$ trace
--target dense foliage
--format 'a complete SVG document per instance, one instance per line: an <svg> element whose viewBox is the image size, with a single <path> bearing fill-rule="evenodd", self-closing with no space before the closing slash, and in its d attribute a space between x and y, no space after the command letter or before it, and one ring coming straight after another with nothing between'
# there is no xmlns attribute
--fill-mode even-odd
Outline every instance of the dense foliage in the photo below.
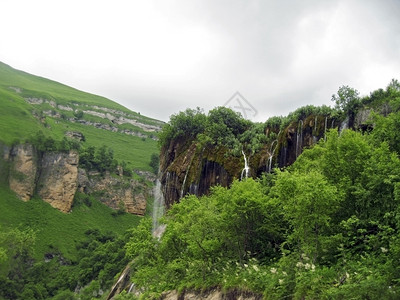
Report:
<svg viewBox="0 0 400 300"><path fill-rule="evenodd" d="M398 257L400 248L399 229L400 161L397 153L391 152L386 142L372 143L374 136L365 136L355 131L345 131L339 136L337 131L331 131L326 141L304 152L293 166L284 171L277 171L259 180L250 179L240 182L235 181L229 189L215 186L211 195L199 198L191 195L172 207L164 221L168 226L161 240L155 240L150 233L151 224L145 220L136 230L133 238L127 245L128 254L135 259L137 270L132 280L149 293L178 288L204 288L217 285L224 288L239 287L265 293L266 299L278 299L285 297L298 299L309 298L354 298L358 299L395 298L400 291L397 283L400 278Z"/></svg>
<svg viewBox="0 0 400 300"><path fill-rule="evenodd" d="M199 198L192 195L187 196L169 210L163 221L166 225L166 231L159 241L150 234L150 220L145 220L133 231L133 236L126 247L128 256L135 261L133 280L138 287L144 291L143 299L155 297L164 290L201 289L218 286L224 289L237 288L259 292L267 299L398 299L400 291L400 167L398 135L396 131L400 117L400 88L392 82L382 94L387 101L380 102L388 107L384 117L380 111L372 115L371 123L374 129L363 133L349 130L342 131L332 130L313 148L305 150L293 165L284 170L279 170L255 180L234 181L230 188L214 187L210 195ZM375 101L360 100L357 91L343 86L335 99L339 112L349 116L357 105L369 103L367 109L374 108ZM218 119L214 122L225 139L231 133L219 123ZM280 119L271 119L270 124L280 125ZM240 127L232 127L238 129L235 138L243 134ZM206 126L202 134L213 131ZM369 97L377 97L375 92Z"/></svg>
<svg viewBox="0 0 400 300"><path fill-rule="evenodd" d="M224 107L218 107L208 112L207 116L199 107L195 110L190 109L175 115L171 116L170 122L164 126L159 136L159 142L161 146L168 146L171 141L175 139L182 138L189 141L197 139L199 147L216 146L222 146L231 150L231 154L236 155L241 155L242 150L252 153L256 152L263 144L267 140L264 133L265 127L263 123L257 124L243 118L239 113L235 112L228 108Z"/></svg>
<svg viewBox="0 0 400 300"><path fill-rule="evenodd" d="M77 251L78 255L76 260L71 261L63 257L61 252L56 249L46 254L44 261L36 261L32 258L36 236L35 232L29 229L24 230L14 229L0 234L0 243L6 243L6 247L0 248L0 253L10 257L10 264L7 276L0 276L0 299L47 299L51 298L58 299L76 299L74 292L78 292L80 299L87 299L100 298L105 290L109 288L115 280L115 276L125 267L128 261L125 252L124 246L130 236L129 231L123 236L118 237L110 232L103 235L98 229L85 231L86 240L77 245Z"/></svg>

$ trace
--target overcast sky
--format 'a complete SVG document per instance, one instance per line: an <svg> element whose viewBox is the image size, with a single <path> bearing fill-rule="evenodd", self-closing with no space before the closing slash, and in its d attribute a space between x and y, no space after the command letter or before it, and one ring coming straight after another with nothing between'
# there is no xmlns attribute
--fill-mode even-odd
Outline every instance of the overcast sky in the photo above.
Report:
<svg viewBox="0 0 400 300"><path fill-rule="evenodd" d="M104 96L142 114L165 121L174 113L199 106L207 111L217 106L223 106L237 90L258 113L248 117L254 121L264 121L273 115L285 115L303 105L331 105L331 97L341 85L348 85L360 91L363 96L378 88L385 88L392 78L400 79L400 0L304 0L300 1L278 0L253 1L249 0L192 0L141 1L123 0L0 0L0 61L22 70L58 81L82 90Z"/></svg>

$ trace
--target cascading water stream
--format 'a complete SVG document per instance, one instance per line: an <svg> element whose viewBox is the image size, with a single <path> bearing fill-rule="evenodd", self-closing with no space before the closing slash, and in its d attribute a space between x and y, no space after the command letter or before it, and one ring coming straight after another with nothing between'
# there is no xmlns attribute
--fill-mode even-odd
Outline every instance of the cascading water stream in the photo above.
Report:
<svg viewBox="0 0 400 300"><path fill-rule="evenodd" d="M315 116L314 127L314 131L316 134L317 130L317 126L318 116Z"/></svg>
<svg viewBox="0 0 400 300"><path fill-rule="evenodd" d="M161 187L161 182L157 178L156 184L153 190L154 200L153 206L152 225L152 234L154 238L160 239L166 228L166 224L160 224L160 219L164 214L165 205L164 198ZM129 285L128 293L136 293L138 292L135 287L135 283L133 282ZM128 270L128 266L118 280L118 282L122 281L129 269ZM167 173L167 184L169 177L170 173Z"/></svg>
<svg viewBox="0 0 400 300"><path fill-rule="evenodd" d="M327 124L328 118L326 115L325 120L325 122L324 127L325 125L324 130L324 139L326 142L326 138Z"/></svg>
<svg viewBox="0 0 400 300"><path fill-rule="evenodd" d="M296 159L301 153L302 148L303 130L303 122L304 121L300 120L297 131L296 149Z"/></svg>
<svg viewBox="0 0 400 300"><path fill-rule="evenodd" d="M189 172L189 170L187 170L183 181L181 190L180 197L183 198L184 194L184 190L186 182L187 177Z"/></svg>
<svg viewBox="0 0 400 300"><path fill-rule="evenodd" d="M347 117L340 125L339 132L340 136L344 130L348 129L348 124L349 120Z"/></svg>
<svg viewBox="0 0 400 300"><path fill-rule="evenodd" d="M165 230L166 225L164 224L160 224L160 219L164 214L165 205L164 198L161 188L161 183L157 178L153 193L154 195L153 213L152 220L152 233L154 237L160 238Z"/></svg>
<svg viewBox="0 0 400 300"><path fill-rule="evenodd" d="M315 144L316 144L318 140L317 131L318 120L318 116L315 116L314 123L314 127L312 131L312 143Z"/></svg>
<svg viewBox="0 0 400 300"><path fill-rule="evenodd" d="M267 172L270 173L272 169L272 162L274 155L276 149L278 145L278 140L274 140L271 145L270 148L270 155L268 159ZM276 144L274 148L273 147L276 142Z"/></svg>
<svg viewBox="0 0 400 300"><path fill-rule="evenodd" d="M245 178L248 178L249 174L250 167L249 169L247 158L242 148L242 152L244 159L245 164L244 168L241 173L241 181L243 178L243 174L245 174Z"/></svg>

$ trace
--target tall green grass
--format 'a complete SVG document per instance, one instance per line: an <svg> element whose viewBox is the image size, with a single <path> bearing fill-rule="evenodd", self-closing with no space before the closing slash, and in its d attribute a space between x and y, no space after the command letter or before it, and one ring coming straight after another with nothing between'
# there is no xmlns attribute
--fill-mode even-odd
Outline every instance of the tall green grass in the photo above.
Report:
<svg viewBox="0 0 400 300"><path fill-rule="evenodd" d="M53 208L47 203L39 199L34 198L26 203L17 198L14 193L4 186L0 186L0 205L1 209L0 218L0 226L1 230L6 230L9 228L15 228L24 229L29 228L33 229L36 233L35 258L41 260L45 253L60 250L64 257L73 260L76 258L76 244L85 239L85 231L89 229L98 229L102 232L107 232L111 231L117 234L122 234L128 229L136 226L142 217L129 214L115 214L115 211L91 197L91 206L89 207L83 203L74 206L71 213L65 214Z"/></svg>

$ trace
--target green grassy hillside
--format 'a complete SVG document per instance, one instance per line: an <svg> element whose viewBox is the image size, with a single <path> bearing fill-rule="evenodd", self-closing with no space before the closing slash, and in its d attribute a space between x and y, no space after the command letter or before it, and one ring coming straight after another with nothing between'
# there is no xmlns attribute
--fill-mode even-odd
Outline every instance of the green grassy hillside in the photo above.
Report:
<svg viewBox="0 0 400 300"><path fill-rule="evenodd" d="M112 284L115 275L125 267L126 261L123 244L128 230L137 225L142 217L114 210L99 201L95 196L76 193L71 212L66 214L59 211L35 196L27 202L23 202L8 188L7 161L3 159L2 147L27 142L33 143L41 151L54 151L44 146L44 140L52 140L54 145L60 145L66 140L78 148L82 158L86 150L93 146L96 150L101 149L103 145L112 150L113 158L120 164L124 165L124 170L154 171L150 165L151 155L160 152L157 145L158 132L164 124L160 121L143 116L124 107L106 98L80 91L57 82L20 71L0 62L0 299L49 299L60 291L67 290L73 291L78 286L86 286L91 282L101 282L102 289L107 289ZM134 178L144 184L145 179L134 173L124 171L124 177L127 183ZM151 210L152 203L148 204L146 214ZM29 238L35 239L30 249ZM54 255L50 262L43 258ZM37 144L38 137L42 137L41 144ZM147 181L147 187L151 190L151 183Z"/></svg>
<svg viewBox="0 0 400 300"><path fill-rule="evenodd" d="M163 124L159 121L143 116L124 107L106 98L80 91L54 81L16 70L0 61L0 141L8 145L28 139L40 131L56 140L61 140L68 131L77 131L83 134L85 138L84 146L100 146L104 144L113 149L115 159L127 162L132 169L151 170L148 164L152 153L158 153L156 138L159 130Z"/></svg>
<svg viewBox="0 0 400 300"><path fill-rule="evenodd" d="M89 229L97 229L103 232L112 232L121 235L128 229L137 225L141 217L127 213L123 214L116 214L114 210L101 203L93 198L86 199L86 204L82 201L77 201L73 207L71 213L65 214L53 208L47 203L38 198L34 198L28 202L24 202L17 198L13 192L6 188L0 186L0 208L1 206L0 221L1 227L4 231L9 228L18 228L22 230L29 228L35 232L36 236L36 242L34 254L36 259L41 260L46 252L54 252L57 248L67 259L76 260L76 250L75 245L85 238L84 232Z"/></svg>
<svg viewBox="0 0 400 300"><path fill-rule="evenodd" d="M0 144L10 145L32 139L40 130L46 136L58 141L62 140L67 132L80 132L86 138L79 143L81 148L92 146L99 148L104 144L113 150L115 159L126 164L131 169L151 171L149 164L151 154L158 152L156 137L158 133L156 127L162 125L161 122L138 114L108 99L80 91L57 82L16 70L0 61ZM110 230L121 235L126 229L135 225L140 217L127 214L115 216L115 211L102 204L94 198L90 200L91 206L75 203L72 212L65 215L39 199L34 198L28 202L22 202L9 190L6 178L0 178L0 227L4 230L11 228L30 228L36 231L37 237L36 254L39 259L52 246L57 248L67 257L74 258L76 243L83 239L85 230L95 228L103 231ZM108 113L114 117L122 116L132 123L116 124L112 123L109 119L100 117L102 113ZM97 128L101 126L113 126L114 131ZM34 105L30 99L40 99ZM127 134L121 130L126 130L137 135ZM2 177L6 177L5 173L0 173ZM138 126L131 124L137 122ZM150 126L151 131L145 127Z"/></svg>

